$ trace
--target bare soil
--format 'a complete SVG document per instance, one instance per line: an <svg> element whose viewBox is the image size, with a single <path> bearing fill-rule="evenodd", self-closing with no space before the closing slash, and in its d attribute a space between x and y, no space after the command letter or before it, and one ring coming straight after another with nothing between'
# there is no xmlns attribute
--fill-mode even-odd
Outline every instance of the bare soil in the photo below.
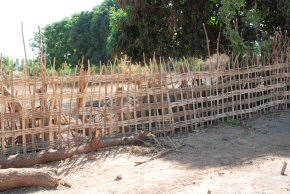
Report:
<svg viewBox="0 0 290 194"><path fill-rule="evenodd" d="M245 121L236 126L226 123L222 123L194 134L171 138L175 143L186 144L185 146L160 158L135 167L135 162L145 161L165 148L134 146L126 146L107 149L57 162L37 166L33 168L48 169L54 171L73 187L69 188L61 186L55 189L38 188L23 188L11 190L5 193L147 193L206 193L210 190L213 194L218 193L264 193L283 194L290 193L290 110L266 115ZM288 163L286 171L286 176L279 175L284 161Z"/></svg>

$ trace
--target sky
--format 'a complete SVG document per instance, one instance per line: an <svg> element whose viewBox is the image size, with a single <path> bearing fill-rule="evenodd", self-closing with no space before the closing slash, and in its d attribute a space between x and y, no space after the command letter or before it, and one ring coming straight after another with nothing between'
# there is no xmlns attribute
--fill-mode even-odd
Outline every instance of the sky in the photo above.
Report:
<svg viewBox="0 0 290 194"><path fill-rule="evenodd" d="M22 40L21 29L21 22L23 22L24 28L24 34L26 47L28 58L32 58L36 56L29 47L29 41L33 36L33 32L38 32L38 26L43 27L48 24L54 22L58 21L75 13L82 11L90 10L97 5L99 5L104 0L5 0L1 1L0 14L0 54L14 58L18 58L20 59L24 58L24 52Z"/></svg>

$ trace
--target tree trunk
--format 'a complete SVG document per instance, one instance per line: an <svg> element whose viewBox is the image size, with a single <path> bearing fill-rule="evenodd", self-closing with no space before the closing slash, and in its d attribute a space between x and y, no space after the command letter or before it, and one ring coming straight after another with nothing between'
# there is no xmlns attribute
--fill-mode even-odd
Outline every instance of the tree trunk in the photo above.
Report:
<svg viewBox="0 0 290 194"><path fill-rule="evenodd" d="M141 133L127 137L109 139L105 140L101 140L97 138L93 138L90 143L74 148L73 148L68 151L49 150L36 153L20 154L8 157L7 159L0 162L0 168L4 169L9 168L19 168L28 167L32 166L36 164L40 164L55 161L63 160L79 154L85 154L96 150L102 148L110 147L114 146L134 144L139 143L146 139L148 133Z"/></svg>
<svg viewBox="0 0 290 194"><path fill-rule="evenodd" d="M62 183L60 179L53 176L50 172L46 171L46 172L40 169L28 169L30 168L18 169L12 168L10 169L4 169L0 171L0 191L2 191L19 187L37 186L46 187L54 187Z"/></svg>

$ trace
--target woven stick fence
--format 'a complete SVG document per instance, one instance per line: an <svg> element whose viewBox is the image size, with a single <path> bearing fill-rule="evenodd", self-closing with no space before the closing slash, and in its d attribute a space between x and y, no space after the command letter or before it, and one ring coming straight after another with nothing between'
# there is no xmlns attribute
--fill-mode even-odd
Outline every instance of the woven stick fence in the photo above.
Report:
<svg viewBox="0 0 290 194"><path fill-rule="evenodd" d="M217 54L216 60L210 60L198 70L193 70L187 61L180 65L171 60L154 59L144 66L133 65L125 59L121 61L121 68L114 66L102 66L99 73L92 72L90 66L86 72L82 67L78 74L69 75L53 72L50 76L44 66L41 75L27 76L15 76L12 71L7 77L1 74L0 87L0 108L1 112L0 123L0 132L1 154L2 160L11 154L32 152L50 148L59 149L66 149L87 142L92 136L96 134L103 138L107 138L135 133L141 130L149 130L159 135L172 135L178 133L187 133L220 121L250 118L258 114L287 108L290 101L289 42L280 36L273 44L273 53L267 56L237 57L222 61Z"/></svg>

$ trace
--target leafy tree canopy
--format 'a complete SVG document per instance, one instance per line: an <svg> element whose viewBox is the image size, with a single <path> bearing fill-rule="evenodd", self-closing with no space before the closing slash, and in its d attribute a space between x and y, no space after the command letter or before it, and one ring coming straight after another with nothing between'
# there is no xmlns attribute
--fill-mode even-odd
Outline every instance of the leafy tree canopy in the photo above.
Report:
<svg viewBox="0 0 290 194"><path fill-rule="evenodd" d="M74 65L79 64L83 58L85 64L89 59L93 64L97 64L101 61L105 62L125 54L136 61L143 60L144 56L149 58L154 55L159 56L181 58L181 57L194 56L203 57L207 55L207 44L205 36L204 25L206 29L212 54L216 51L217 43L217 39L220 33L220 51L230 51L242 55L249 52L258 52L269 49L269 44L267 44L268 38L277 31L288 31L288 36L290 32L290 0L203 0L205 1L196 0L105 0L102 4L89 11L77 13L70 17L46 26L43 30L43 36L44 48L50 62L55 56L58 67L65 62ZM39 45L39 37L36 35L31 45L36 49Z"/></svg>
<svg viewBox="0 0 290 194"><path fill-rule="evenodd" d="M47 55L48 63L49 65L55 56L56 62L56 66L57 68L61 67L64 62L75 66L80 63L82 59L86 65L88 60L95 64L99 63L99 61L105 61L109 59L109 55L107 49L107 38L110 32L109 23L109 17L111 8L119 6L112 0L105 0L101 5L97 6L90 11L84 11L73 15L60 21L48 25L43 28L43 42L45 51ZM34 50L39 50L39 34L35 33L34 39L29 43Z"/></svg>

